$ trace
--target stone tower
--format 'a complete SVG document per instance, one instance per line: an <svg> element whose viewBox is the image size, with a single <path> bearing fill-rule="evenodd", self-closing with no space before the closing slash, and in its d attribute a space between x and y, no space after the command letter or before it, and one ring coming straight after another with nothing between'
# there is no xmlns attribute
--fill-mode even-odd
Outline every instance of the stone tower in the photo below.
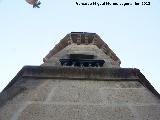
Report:
<svg viewBox="0 0 160 120"><path fill-rule="evenodd" d="M138 69L126 68L120 68L121 61L102 39L96 33L78 32L73 32L66 35L46 56L43 60L43 64L39 66L24 66L0 94L0 120L160 120L160 95L153 87L145 77Z"/></svg>

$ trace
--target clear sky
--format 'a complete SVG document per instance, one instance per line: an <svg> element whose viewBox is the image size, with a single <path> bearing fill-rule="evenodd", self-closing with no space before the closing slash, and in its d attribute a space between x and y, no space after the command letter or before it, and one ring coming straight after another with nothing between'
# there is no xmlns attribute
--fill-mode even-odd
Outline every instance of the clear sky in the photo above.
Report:
<svg viewBox="0 0 160 120"><path fill-rule="evenodd" d="M0 92L8 83L19 71L24 65L41 65L43 58L67 33L74 32L94 32L98 34L109 46L116 54L120 58L122 63L120 67L127 68L137 68L141 70L141 71L160 94L160 69L159 71L160 63L160 0L134 0L114 0L106 1L111 3L116 2L119 4L128 3L132 3L132 5L124 6L120 5L116 6L114 5L106 6L83 6L81 5L77 6L76 2L80 3L85 2L105 2L102 0L93 0L95 1L87 0L41 0L41 9L32 8L32 6L26 3L25 0L0 0ZM150 5L142 5L142 2L150 2ZM134 3L139 1L140 5L135 6Z"/></svg>

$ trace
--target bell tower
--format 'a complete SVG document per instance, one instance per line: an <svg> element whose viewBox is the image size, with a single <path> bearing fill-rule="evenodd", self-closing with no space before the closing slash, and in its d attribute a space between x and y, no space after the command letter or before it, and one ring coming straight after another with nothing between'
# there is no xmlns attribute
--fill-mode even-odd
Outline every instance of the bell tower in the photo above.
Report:
<svg viewBox="0 0 160 120"><path fill-rule="evenodd" d="M109 47L96 33L78 32L71 32L64 37L43 59L44 63L39 66L24 66L11 81L0 94L0 120L160 120L160 95L138 69L134 68L120 68L121 61Z"/></svg>
<svg viewBox="0 0 160 120"><path fill-rule="evenodd" d="M43 66L66 66L85 67L96 67L115 68L119 68L120 66L121 61L120 60L116 55L108 46L96 33L78 32L72 32L68 34L67 34L46 56L43 60L44 62Z"/></svg>

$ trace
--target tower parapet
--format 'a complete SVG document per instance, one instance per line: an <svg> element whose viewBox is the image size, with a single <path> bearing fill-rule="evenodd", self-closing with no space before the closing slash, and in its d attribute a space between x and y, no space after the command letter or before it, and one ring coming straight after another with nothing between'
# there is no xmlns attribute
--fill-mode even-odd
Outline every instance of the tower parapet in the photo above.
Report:
<svg viewBox="0 0 160 120"><path fill-rule="evenodd" d="M103 67L120 67L121 62L119 58L116 55L109 47L100 37L100 36L95 33L81 32L72 32L68 34L47 54L43 60L44 64L43 65L51 66L60 65L60 63L59 59L62 58L69 58L66 56L70 56L70 54L79 54L90 55L94 55L94 57L97 61L97 59L101 59L105 61L105 63ZM57 64L54 64L55 63Z"/></svg>

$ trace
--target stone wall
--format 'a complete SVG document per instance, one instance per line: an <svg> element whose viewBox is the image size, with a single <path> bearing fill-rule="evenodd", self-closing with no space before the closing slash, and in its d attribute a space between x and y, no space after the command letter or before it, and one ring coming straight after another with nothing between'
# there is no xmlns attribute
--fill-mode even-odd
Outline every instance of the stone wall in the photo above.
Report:
<svg viewBox="0 0 160 120"><path fill-rule="evenodd" d="M17 82L9 89L13 90L19 88L26 88L23 92L19 91L15 96L2 106L0 108L0 119L3 120L64 120L96 120L98 119L105 120L159 120L160 116L160 100L155 96L138 81L128 81L124 80L118 81L109 81L84 80L46 79L39 79L23 78Z"/></svg>
<svg viewBox="0 0 160 120"><path fill-rule="evenodd" d="M11 82L0 95L0 120L66 120L130 120L159 120L160 116L160 96L154 91L152 86L148 84L148 81L142 80L139 71L136 69L120 68L116 69L110 68L79 68L75 70L75 68L45 67L34 67L29 66L23 68L17 76Z"/></svg>
<svg viewBox="0 0 160 120"><path fill-rule="evenodd" d="M57 53L53 56L48 59L48 60L41 65L46 66L61 66L60 63L59 59L64 58L68 58L68 55L71 54L79 54L94 55L95 57L95 59L100 59L105 61L105 65L104 63L103 67L112 68L116 67L120 67L120 66L119 62L116 62L104 53L102 49L100 49L95 45L82 45L73 44L66 46L66 47Z"/></svg>

